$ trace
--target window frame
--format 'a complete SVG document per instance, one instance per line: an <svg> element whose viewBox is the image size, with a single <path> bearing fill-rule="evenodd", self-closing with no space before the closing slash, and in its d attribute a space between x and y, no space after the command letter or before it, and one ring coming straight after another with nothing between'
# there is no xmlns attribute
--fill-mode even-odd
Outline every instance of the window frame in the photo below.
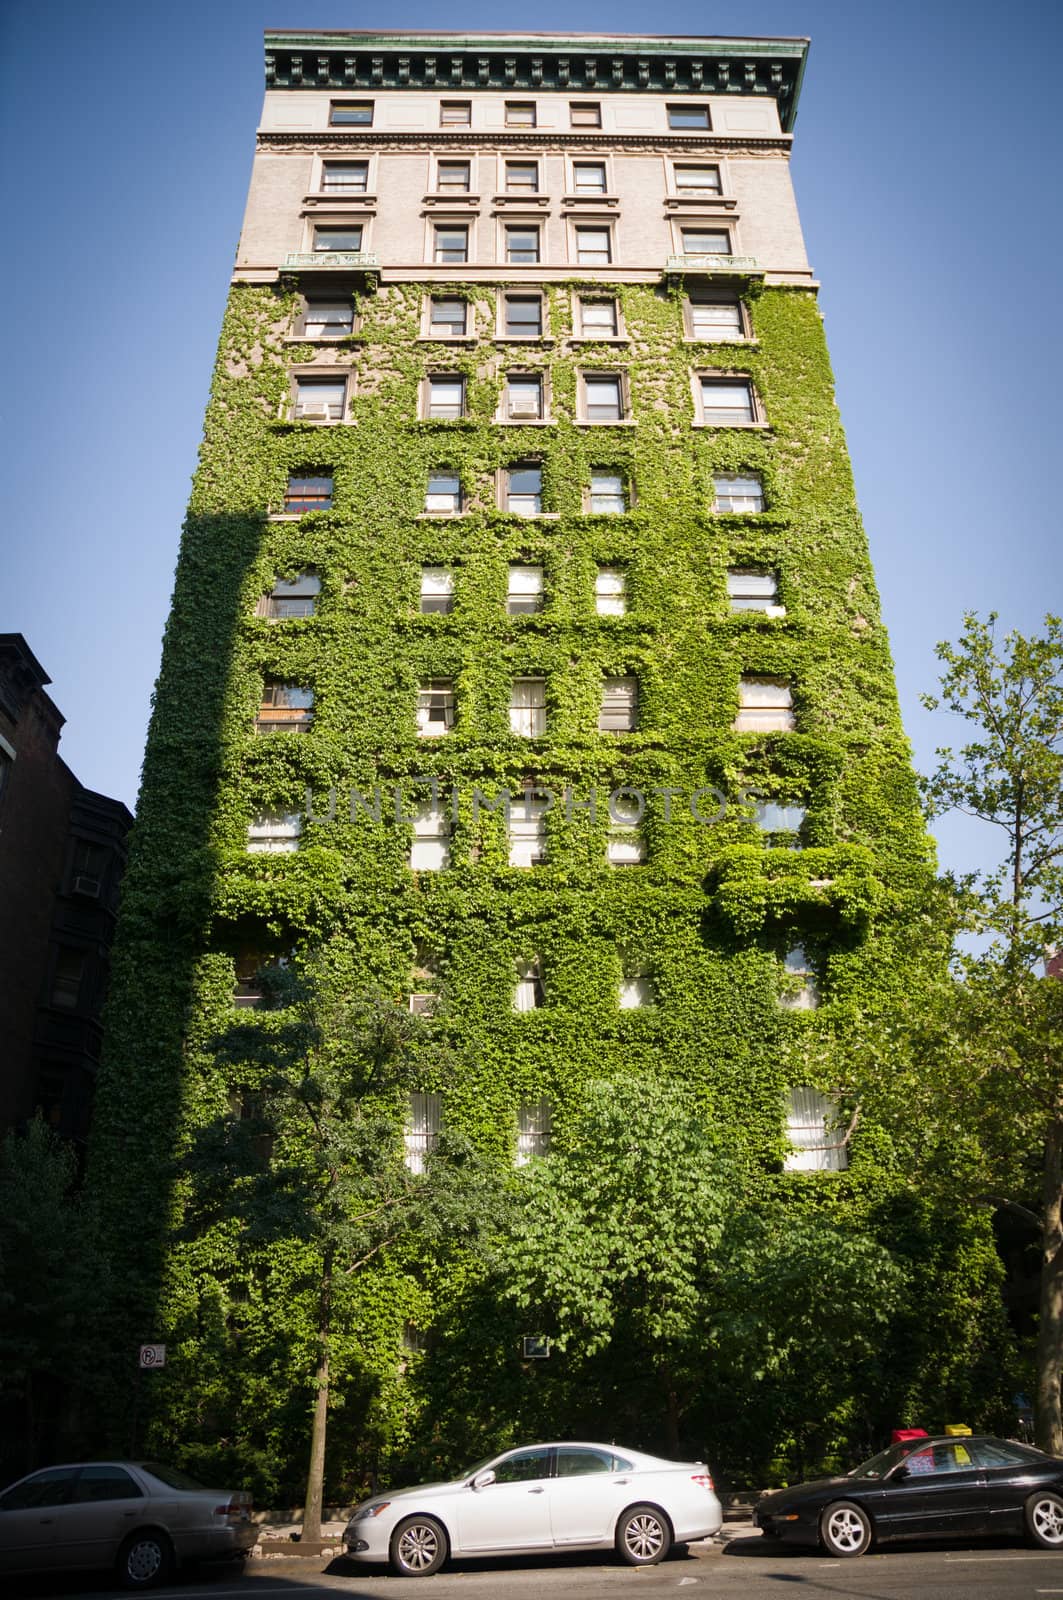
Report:
<svg viewBox="0 0 1063 1600"><path fill-rule="evenodd" d="M783 1172L804 1172L843 1171L848 1168L848 1152L844 1137L831 1139L832 1126L838 1128L837 1115L840 1108L840 1098L807 1085L791 1085L784 1098L784 1113L786 1137L789 1148L783 1163ZM820 1136L820 1142L793 1137L802 1133Z"/></svg>
<svg viewBox="0 0 1063 1600"><path fill-rule="evenodd" d="M457 703L454 677L433 677L419 680L415 705L415 720L418 739L431 739L448 737L456 726ZM429 713L435 710L442 711L442 716L433 716Z"/></svg>
<svg viewBox="0 0 1063 1600"><path fill-rule="evenodd" d="M593 368L578 370L577 424L590 427L611 427L632 425L629 376L626 369L616 368ZM607 382L616 386L618 414L614 417L594 417L590 416L591 402L588 396L588 384L603 384ZM597 409L603 409L598 402Z"/></svg>
<svg viewBox="0 0 1063 1600"><path fill-rule="evenodd" d="M594 268L608 267L614 264L616 259L616 244L613 220L596 218L592 221L585 219L570 219L571 234L570 241L570 264ZM586 260L581 253L581 236L589 233L599 233L605 235L606 243L605 260Z"/></svg>
<svg viewBox="0 0 1063 1600"><path fill-rule="evenodd" d="M695 160L692 155L683 159L672 157L670 164L670 194L679 198L711 196L718 200L724 198L725 194L723 165L719 159L709 160ZM682 184L679 180L679 173L698 169L715 171L717 179L716 186Z"/></svg>
<svg viewBox="0 0 1063 1600"><path fill-rule="evenodd" d="M637 674L602 674L597 730L598 734L623 735L638 731L640 724L640 686ZM632 689L631 695L622 701L629 713L629 719L625 726L613 725L607 720L610 715L609 703L611 690L616 700L618 685L631 685ZM617 714L614 705L613 716Z"/></svg>
<svg viewBox="0 0 1063 1600"><path fill-rule="evenodd" d="M302 834L302 813L265 809L254 813L246 831L245 854L290 854L298 851Z"/></svg>
<svg viewBox="0 0 1063 1600"><path fill-rule="evenodd" d="M375 99L330 99L328 118L328 127L370 127L374 125L375 115ZM345 109L368 110L368 116L351 117L337 116L337 112Z"/></svg>
<svg viewBox="0 0 1063 1600"><path fill-rule="evenodd" d="M778 569L771 567L759 567L753 563L728 567L726 575L726 590L729 614L733 616L761 616L781 618L786 616L786 609L780 598ZM744 591L740 586L742 579L760 578L771 581L773 587L764 604L734 603L736 599L740 601L752 601L759 598L756 589L747 587Z"/></svg>
<svg viewBox="0 0 1063 1600"><path fill-rule="evenodd" d="M629 594L628 575L626 567L607 563L598 563L596 567L594 593L596 616L627 616ZM601 579L613 576L619 578L619 589L610 594L599 586ZM604 606L599 602L611 600L620 602L617 606Z"/></svg>
<svg viewBox="0 0 1063 1600"><path fill-rule="evenodd" d="M521 1100L517 1109L517 1133L514 1164L519 1170L535 1160L545 1159L549 1153L553 1132L552 1104L546 1096L539 1096L532 1099ZM541 975L539 981L541 987Z"/></svg>
<svg viewBox="0 0 1063 1600"><path fill-rule="evenodd" d="M422 311L422 338L442 343L454 343L475 338L475 332L470 330L470 304L463 296L448 294L430 294L425 295ZM438 333L433 331L437 325L433 320L433 308L438 304L448 303L460 305L463 310L463 323L461 332Z"/></svg>
<svg viewBox="0 0 1063 1600"><path fill-rule="evenodd" d="M309 234L308 253L316 257L334 254L360 254L366 251L371 218L365 217L353 219L341 218L323 218L315 216L307 220ZM319 244L320 235L330 232L335 233L342 232L352 233L357 232L359 242L355 244Z"/></svg>
<svg viewBox="0 0 1063 1600"><path fill-rule="evenodd" d="M433 193L450 197L456 195L472 196L474 189L473 181L474 165L472 156L455 156L448 154L435 156L434 186ZM442 183L442 173L444 168L465 168L465 187Z"/></svg>
<svg viewBox="0 0 1063 1600"><path fill-rule="evenodd" d="M428 264L450 266L471 264L473 251L473 222L467 218L455 220L433 217L428 220L429 240ZM442 254L441 235L446 233L464 234L464 253L460 256Z"/></svg>
<svg viewBox="0 0 1063 1600"><path fill-rule="evenodd" d="M523 788L510 804L507 813L507 865L517 870L533 870L547 862L547 838L545 822L549 803L542 791L531 788ZM514 862L513 855L527 853L529 860ZM519 850L522 841L527 841L531 847L525 852ZM541 966L539 972L539 993L542 994ZM514 817L518 807L522 809L522 816Z"/></svg>
<svg viewBox="0 0 1063 1600"><path fill-rule="evenodd" d="M716 472L712 473L713 493L712 511L714 515L731 516L749 516L762 514L767 507L762 474L750 471L746 473ZM737 508L730 506L720 506L721 497L720 484L729 480L735 483L752 483L755 479L760 489L760 506L752 509ZM725 498L734 498L751 499L755 496L735 494L728 496L725 490Z"/></svg>
<svg viewBox="0 0 1063 1600"><path fill-rule="evenodd" d="M454 568L424 562L419 569L418 615L451 615L454 609L456 584L456 573ZM449 585L434 591L426 587L426 578L428 574L440 574L449 578ZM424 603L426 598L444 599L448 602L444 605L426 607Z"/></svg>
<svg viewBox="0 0 1063 1600"><path fill-rule="evenodd" d="M586 293L575 291L573 298L573 342L618 344L627 342L626 330L624 326L622 308L619 300L615 295ZM587 303L598 304L611 304L613 311L613 320L614 332L608 335L594 332L587 332L584 322L584 310Z"/></svg>
<svg viewBox="0 0 1063 1600"><path fill-rule="evenodd" d="M313 568L306 568L292 581L275 576L273 588L262 595L256 608L256 615L271 622L304 620L317 614L317 603L321 594L321 578ZM278 601L287 600L309 604L310 610L285 612L275 609ZM287 589L287 595L277 591Z"/></svg>
<svg viewBox="0 0 1063 1600"><path fill-rule="evenodd" d="M403 1124L404 1165L413 1176L423 1175L428 1157L438 1146L443 1118L443 1107L441 1093L428 1091L411 1091Z"/></svg>
<svg viewBox="0 0 1063 1600"><path fill-rule="evenodd" d="M429 469L426 478L425 501L421 516L433 519L441 518L448 519L463 516L465 509L465 492L460 469L441 468ZM453 509L445 510L433 508L428 504L433 495L432 484L444 479L455 482L457 487ZM437 498L441 492L435 491Z"/></svg>
<svg viewBox="0 0 1063 1600"><path fill-rule="evenodd" d="M536 100L505 100L503 104L503 121L506 128L534 128L538 126L537 104ZM530 116L514 116L518 112L523 113L530 112Z"/></svg>
<svg viewBox="0 0 1063 1600"><path fill-rule="evenodd" d="M468 413L468 380L466 372L455 370L440 370L435 372L425 373L421 380L421 420L435 422L458 422L466 420ZM438 383L445 383L458 386L460 391L459 408L455 414L433 412L433 386Z"/></svg>
<svg viewBox="0 0 1063 1600"><path fill-rule="evenodd" d="M500 253L500 264L507 266L541 266L543 262L544 230L541 220L521 221L505 218L500 223L502 238L502 249ZM511 253L511 236L520 233L534 235L534 257L530 259L516 259Z"/></svg>
<svg viewBox="0 0 1063 1600"><path fill-rule="evenodd" d="M701 132L712 131L712 123L711 108L709 102L701 102L692 104L685 102L666 102L665 109L668 129L672 131ZM688 120L694 116L700 120Z"/></svg>
<svg viewBox="0 0 1063 1600"><path fill-rule="evenodd" d="M335 478L331 472L290 472L284 492L281 515L298 518L316 511L331 510L335 502ZM327 499L325 490L319 497L312 500L294 495L292 491L295 484L316 484L328 484Z"/></svg>
<svg viewBox="0 0 1063 1600"><path fill-rule="evenodd" d="M678 254L686 256L731 256L736 254L734 227L729 221L714 218L694 220L687 218L672 224L677 236ZM706 236L722 236L727 248L709 249L695 247L692 236L699 234Z"/></svg>
<svg viewBox="0 0 1063 1600"><path fill-rule="evenodd" d="M496 420L501 424L511 426L538 426L549 422L549 396L548 373L543 369L518 369L503 372L498 414ZM535 386L538 391L538 410L534 416L513 414L510 407L511 387L513 381Z"/></svg>
<svg viewBox="0 0 1063 1600"><path fill-rule="evenodd" d="M795 732L797 727L793 681L769 673L743 672L739 679L737 702L737 714L732 725L732 732L758 734ZM766 701L759 703L755 700L743 702L743 691L751 686L775 686L787 696L776 704ZM766 717L768 713L777 713L780 718L780 726L771 726L757 723L755 719L758 712ZM743 724L743 713L751 714Z"/></svg>
<svg viewBox="0 0 1063 1600"><path fill-rule="evenodd" d="M702 428L765 429L768 425L762 402L751 374L739 371L732 372L721 369L699 369L694 373L693 384L695 399L695 425ZM750 416L739 419L723 419L710 417L707 413L705 403L706 385L719 387L744 385L748 393Z"/></svg>
<svg viewBox="0 0 1063 1600"><path fill-rule="evenodd" d="M529 457L516 459L505 464L499 470L499 478L496 492L498 509L505 514L520 517L524 520L533 520L544 515L544 478L543 463L540 458ZM512 508L510 503L513 497L511 482L514 472L534 470L538 472L539 488L534 497L539 502L535 511L519 511ZM521 498L531 498L522 493Z"/></svg>
<svg viewBox="0 0 1063 1600"><path fill-rule="evenodd" d="M312 687L267 675L264 679L254 726L256 736L272 735L281 732L308 733L313 725L316 713L316 695ZM307 697L303 704L286 704L280 695L292 692ZM263 715L271 711L291 711L293 715L284 717Z"/></svg>
<svg viewBox="0 0 1063 1600"><path fill-rule="evenodd" d="M569 128L590 128L601 129L603 125L602 114L602 105L600 101L592 100L578 100L569 102ZM591 113L590 117L581 114L587 112ZM582 113L577 117L577 112Z"/></svg>
<svg viewBox="0 0 1063 1600"><path fill-rule="evenodd" d="M510 561L507 568L506 616L521 616L540 615L545 608L546 595L545 582L545 569L541 564L533 562L518 562ZM538 574L538 586L522 590L513 586L514 573ZM534 599L536 603L528 605L522 596Z"/></svg>
<svg viewBox="0 0 1063 1600"><path fill-rule="evenodd" d="M316 180L315 194L322 196L351 196L368 197L371 192L371 180L373 173L373 158L369 156L363 157L345 157L338 155L324 155L320 157ZM326 183L329 168L341 167L354 168L364 168L365 183L361 186L330 185Z"/></svg>
<svg viewBox="0 0 1063 1600"><path fill-rule="evenodd" d="M541 958L537 955L516 957L513 964L514 973L513 1010L516 1014L521 1015L543 1008L545 1004L545 992L543 979ZM533 1002L526 1006L518 1006L517 999L522 984L528 984Z"/></svg>
<svg viewBox="0 0 1063 1600"><path fill-rule="evenodd" d="M441 98L439 104L439 127L472 127L472 100L449 98ZM465 112L465 116L455 117L449 117L444 114L448 111L456 111L460 109Z"/></svg>
<svg viewBox="0 0 1063 1600"><path fill-rule="evenodd" d="M316 366L311 368L289 368L289 396L287 422L292 423L311 423L321 426L350 425L349 410L353 394L353 371L349 368ZM339 404L339 415L333 415L332 408L337 402L329 402L324 416L320 415L321 408L308 414L301 411L300 389L305 386L309 390L316 388L324 389L326 385L342 386L342 398Z"/></svg>
<svg viewBox="0 0 1063 1600"><path fill-rule="evenodd" d="M511 679L507 709L510 736L526 740L546 737L548 728L547 680L545 674L520 674ZM534 699L530 697L525 705L517 704L515 698L518 685L539 688L542 697ZM522 713L533 713L525 718L530 726L528 732L514 725L516 720L520 721Z"/></svg>
<svg viewBox="0 0 1063 1600"><path fill-rule="evenodd" d="M583 491L584 513L589 515L614 517L626 515L632 508L634 500L629 477L622 469L591 466L589 480ZM595 492L594 482L596 477L600 479L608 478L617 480L620 486L619 497L621 504L619 509L603 510L594 506ZM603 492L599 490L598 497L605 498Z"/></svg>
<svg viewBox="0 0 1063 1600"><path fill-rule="evenodd" d="M341 298L327 299L321 296L304 296L296 320L295 337L309 342L334 344L354 336L357 329L357 319L353 300L346 300ZM320 310L338 310L345 313L348 325L336 333L310 332L311 310L316 307Z"/></svg>
<svg viewBox="0 0 1063 1600"><path fill-rule="evenodd" d="M542 169L541 162L537 157L524 155L514 156L507 156L502 157L502 183L500 187L501 194L508 196L541 195L543 191L542 186ZM510 181L510 169L515 167L530 168L535 176L533 186L521 185L513 186Z"/></svg>

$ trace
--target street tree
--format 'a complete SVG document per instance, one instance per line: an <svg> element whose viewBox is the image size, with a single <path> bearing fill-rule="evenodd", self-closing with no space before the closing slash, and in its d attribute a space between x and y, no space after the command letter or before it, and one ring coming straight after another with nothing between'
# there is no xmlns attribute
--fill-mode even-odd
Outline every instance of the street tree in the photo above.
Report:
<svg viewBox="0 0 1063 1600"><path fill-rule="evenodd" d="M269 1008L237 1023L214 1041L213 1056L227 1070L242 1112L206 1130L187 1158L198 1217L237 1212L249 1248L283 1242L303 1244L314 1327L313 1411L302 1538L320 1538L337 1286L410 1245L439 1254L475 1243L494 1213L496 1186L470 1146L444 1131L421 1162L407 1164L401 1131L411 1095L442 1086L451 1064L432 1027L376 993L361 993L351 999L335 993L321 962L261 973Z"/></svg>

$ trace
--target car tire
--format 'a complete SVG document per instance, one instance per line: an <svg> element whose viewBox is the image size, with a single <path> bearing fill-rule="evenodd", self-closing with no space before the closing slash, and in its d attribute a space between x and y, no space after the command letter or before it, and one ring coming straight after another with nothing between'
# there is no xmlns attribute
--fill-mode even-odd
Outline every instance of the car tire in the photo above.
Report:
<svg viewBox="0 0 1063 1600"><path fill-rule="evenodd" d="M123 1587L134 1590L147 1588L166 1581L172 1573L174 1565L173 1547L165 1533L154 1529L144 1529L131 1534L122 1544L116 1563L118 1577Z"/></svg>
<svg viewBox="0 0 1063 1600"><path fill-rule="evenodd" d="M1063 1497L1053 1491L1041 1490L1030 1496L1025 1505L1025 1516L1026 1526L1032 1541L1041 1547L1054 1550L1063 1550Z"/></svg>
<svg viewBox="0 0 1063 1600"><path fill-rule="evenodd" d="M399 1523L393 1533L389 1549L389 1561L395 1575L411 1577L428 1576L439 1570L447 1556L447 1538L442 1525L431 1516L409 1516Z"/></svg>
<svg viewBox="0 0 1063 1600"><path fill-rule="evenodd" d="M648 1566L660 1562L667 1554L672 1544L672 1533L666 1517L658 1508L649 1504L638 1504L626 1510L617 1523L615 1537L616 1550L622 1562L632 1566Z"/></svg>
<svg viewBox="0 0 1063 1600"><path fill-rule="evenodd" d="M825 1551L834 1558L853 1558L863 1555L870 1546L872 1539L872 1526L869 1518L862 1508L851 1502L838 1500L825 1507L820 1519L820 1540Z"/></svg>

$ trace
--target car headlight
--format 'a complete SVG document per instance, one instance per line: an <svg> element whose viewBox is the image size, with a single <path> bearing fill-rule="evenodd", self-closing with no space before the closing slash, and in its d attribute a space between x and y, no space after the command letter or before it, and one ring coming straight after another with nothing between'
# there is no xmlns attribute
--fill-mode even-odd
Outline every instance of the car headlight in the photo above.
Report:
<svg viewBox="0 0 1063 1600"><path fill-rule="evenodd" d="M367 1503L355 1511L351 1519L352 1523L371 1519L381 1514L391 1503L387 1501Z"/></svg>

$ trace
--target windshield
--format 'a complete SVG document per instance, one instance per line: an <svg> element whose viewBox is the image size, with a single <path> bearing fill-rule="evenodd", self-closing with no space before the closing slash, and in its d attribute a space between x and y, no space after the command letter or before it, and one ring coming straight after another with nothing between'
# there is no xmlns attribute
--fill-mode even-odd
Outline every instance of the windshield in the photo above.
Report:
<svg viewBox="0 0 1063 1600"><path fill-rule="evenodd" d="M850 1471L847 1476L855 1478L877 1479L883 1477L915 1450L925 1444L926 1440L916 1439L899 1444L879 1453Z"/></svg>
<svg viewBox="0 0 1063 1600"><path fill-rule="evenodd" d="M179 1469L155 1462L143 1462L139 1464L143 1470L170 1488L185 1491L204 1491L208 1487Z"/></svg>
<svg viewBox="0 0 1063 1600"><path fill-rule="evenodd" d="M478 1462L459 1475L461 1479L466 1480L470 1479L489 1466L492 1466L499 1458L493 1455Z"/></svg>

